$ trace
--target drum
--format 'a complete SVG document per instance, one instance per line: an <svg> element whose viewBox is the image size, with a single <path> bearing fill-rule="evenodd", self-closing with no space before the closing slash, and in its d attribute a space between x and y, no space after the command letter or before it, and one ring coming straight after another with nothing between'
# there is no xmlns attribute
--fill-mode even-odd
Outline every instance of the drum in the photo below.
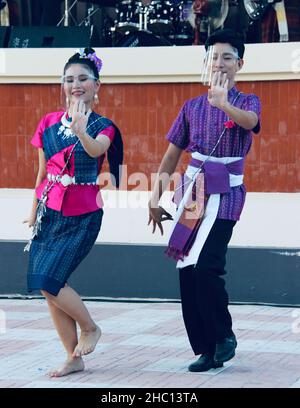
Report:
<svg viewBox="0 0 300 408"><path fill-rule="evenodd" d="M170 34L168 37L172 44L177 45L192 45L194 40L194 29L193 24L194 26L195 15L192 8L193 4L193 0L183 0L179 5L179 19L174 20L174 33Z"/></svg>
<svg viewBox="0 0 300 408"><path fill-rule="evenodd" d="M137 7L138 3L136 1L126 0L122 0L117 3L116 8L116 17L115 24L114 28L116 32L123 34L130 32L137 31L139 28L139 16Z"/></svg>
<svg viewBox="0 0 300 408"><path fill-rule="evenodd" d="M169 1L162 0L162 1L153 0L150 4L148 14L148 29L152 32L159 35L167 35L172 32L174 28L174 24L179 18L179 7L173 4Z"/></svg>
<svg viewBox="0 0 300 408"><path fill-rule="evenodd" d="M150 46L154 47L159 46L171 46L172 44L168 41L153 34L146 31L137 31L133 33L128 33L121 38L115 45L117 47L146 47Z"/></svg>

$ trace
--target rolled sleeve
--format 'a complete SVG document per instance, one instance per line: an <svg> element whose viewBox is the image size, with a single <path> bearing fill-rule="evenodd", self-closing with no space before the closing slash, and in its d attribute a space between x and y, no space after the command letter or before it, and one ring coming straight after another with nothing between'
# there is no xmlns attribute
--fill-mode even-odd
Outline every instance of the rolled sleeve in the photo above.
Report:
<svg viewBox="0 0 300 408"><path fill-rule="evenodd" d="M166 137L168 141L176 146L181 149L185 150L189 144L189 126L187 118L186 105L187 104L184 104L168 133Z"/></svg>
<svg viewBox="0 0 300 408"><path fill-rule="evenodd" d="M110 140L111 144L113 142L115 135L115 127L111 125L106 128L102 130L101 131L98 135L98 136L103 135L107 136Z"/></svg>
<svg viewBox="0 0 300 408"><path fill-rule="evenodd" d="M261 105L259 97L253 94L250 94L249 96L248 94L243 103L242 108L243 110L253 112L257 114L258 118L258 122L257 125L251 130L255 133L259 133L260 129L260 123L261 109Z"/></svg>
<svg viewBox="0 0 300 408"><path fill-rule="evenodd" d="M36 147L39 148L43 148L43 143L42 139L43 133L45 129L45 115L40 121L34 134L34 135L31 140L31 144Z"/></svg>

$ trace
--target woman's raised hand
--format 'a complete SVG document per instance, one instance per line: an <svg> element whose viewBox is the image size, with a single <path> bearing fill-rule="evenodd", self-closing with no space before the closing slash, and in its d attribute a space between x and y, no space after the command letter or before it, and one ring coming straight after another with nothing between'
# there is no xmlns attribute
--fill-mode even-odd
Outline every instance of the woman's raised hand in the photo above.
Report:
<svg viewBox="0 0 300 408"><path fill-rule="evenodd" d="M82 135L85 135L88 121L91 112L90 108L86 113L86 108L85 103L81 100L79 100L74 103L71 118L72 116L72 121L70 125L70 128L75 135L80 139Z"/></svg>

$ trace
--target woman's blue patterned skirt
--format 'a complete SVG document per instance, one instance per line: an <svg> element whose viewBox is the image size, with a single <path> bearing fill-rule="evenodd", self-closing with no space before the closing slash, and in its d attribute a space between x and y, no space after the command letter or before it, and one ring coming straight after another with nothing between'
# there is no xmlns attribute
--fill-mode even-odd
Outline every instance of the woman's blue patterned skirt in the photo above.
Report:
<svg viewBox="0 0 300 408"><path fill-rule="evenodd" d="M56 296L62 287L64 287L70 275L87 255L93 246L97 238L101 225L103 213L102 209L89 213L76 216L63 216L62 213L51 209L47 207L46 212L43 217L41 225L41 229L32 242L29 255L29 263L27 279L29 292L36 290L44 290Z"/></svg>

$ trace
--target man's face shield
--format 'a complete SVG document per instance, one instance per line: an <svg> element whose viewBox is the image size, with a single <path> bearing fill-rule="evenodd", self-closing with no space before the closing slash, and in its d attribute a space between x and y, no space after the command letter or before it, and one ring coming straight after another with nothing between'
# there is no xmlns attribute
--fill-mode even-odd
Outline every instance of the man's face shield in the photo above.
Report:
<svg viewBox="0 0 300 408"><path fill-rule="evenodd" d="M201 75L201 83L207 86L211 86L212 78L214 72L220 71L224 70L226 72L233 67L236 62L240 59L236 50L232 48L230 49L221 50L214 45L208 47L207 51L205 56L204 63Z"/></svg>

